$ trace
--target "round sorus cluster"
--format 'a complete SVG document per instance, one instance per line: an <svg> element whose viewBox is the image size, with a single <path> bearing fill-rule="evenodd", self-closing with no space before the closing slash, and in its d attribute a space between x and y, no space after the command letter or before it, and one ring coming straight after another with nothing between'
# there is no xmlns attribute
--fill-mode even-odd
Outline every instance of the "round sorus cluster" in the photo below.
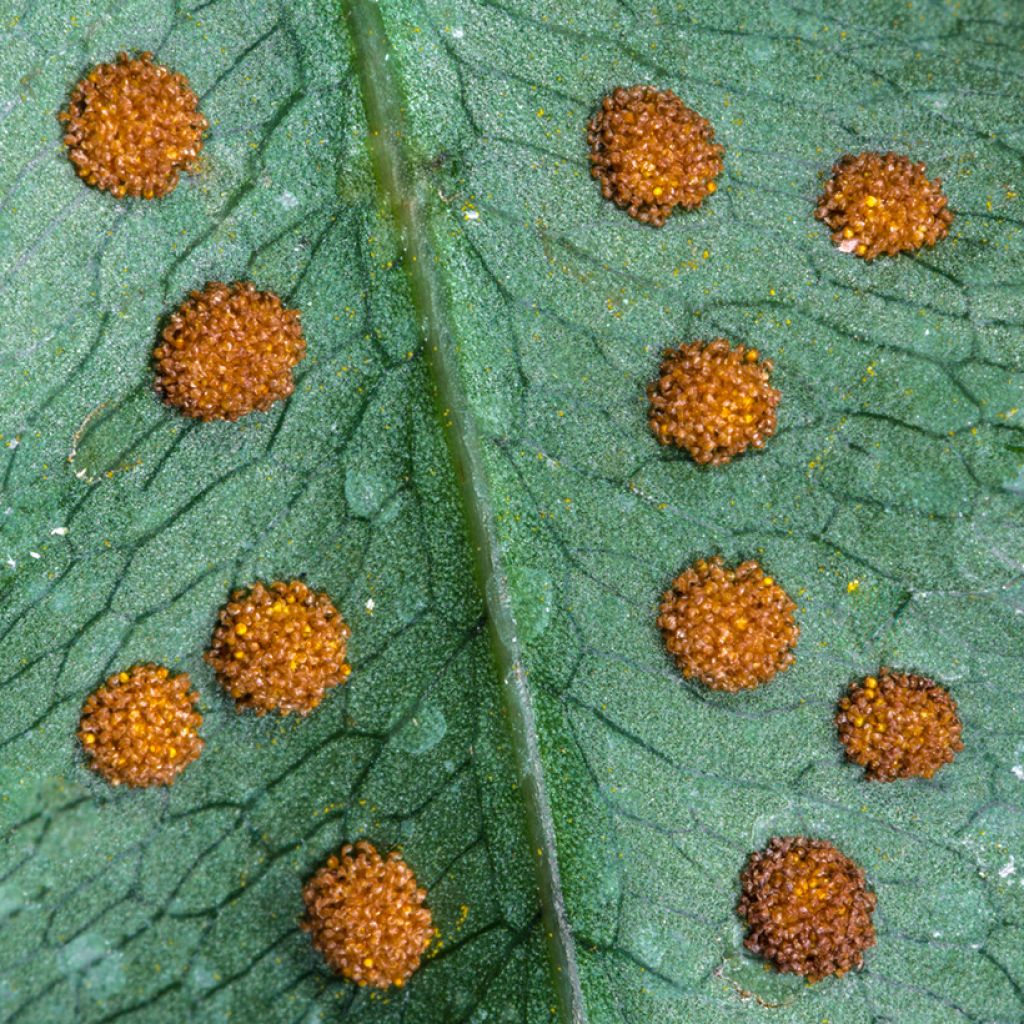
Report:
<svg viewBox="0 0 1024 1024"><path fill-rule="evenodd" d="M166 402L186 415L201 420L234 420L253 411L265 411L276 401L288 397L294 389L292 370L306 354L299 311L285 308L276 293L257 291L250 282L230 283L213 282L193 293L171 317L153 354L156 366L156 388Z"/></svg>
<svg viewBox="0 0 1024 1024"><path fill-rule="evenodd" d="M710 342L696 341L665 352L658 380L649 386L649 425L660 443L684 448L700 464L723 465L750 447L761 448L776 430L776 409L781 396L769 383L772 362L758 359L758 352L741 344L732 347L727 340L719 338Z"/></svg>
<svg viewBox="0 0 1024 1024"><path fill-rule="evenodd" d="M78 737L89 760L89 766L112 784L139 787L171 784L179 773L200 754L204 743L197 733L203 718L196 708L200 696L192 689L188 674L171 675L167 668L145 663L113 675L86 699L79 724Z"/></svg>
<svg viewBox="0 0 1024 1024"><path fill-rule="evenodd" d="M962 727L957 712L957 705L946 689L927 678L882 668L877 677L871 676L851 685L848 694L841 699L836 719L840 739L850 760L864 767L867 779L883 781L914 777L930 778L944 765L953 761L956 753L963 749L961 738Z"/></svg>
<svg viewBox="0 0 1024 1024"><path fill-rule="evenodd" d="M423 905L427 891L417 887L415 875L396 850L383 858L371 844L362 840L355 845L344 845L338 856L331 856L304 887L303 896L307 912L302 927L310 933L314 947L322 954L331 968L358 984L383 989L392 986L402 987L418 967L432 936L431 911Z"/></svg>
<svg viewBox="0 0 1024 1024"><path fill-rule="evenodd" d="M628 88L619 88L605 97L600 108L589 123L588 136L592 176L600 182L603 195L638 220L661 227L675 207L694 208L717 189L714 179L722 172L724 147L714 143L714 131L709 122L687 106L670 90L659 90L641 84Z"/></svg>
<svg viewBox="0 0 1024 1024"><path fill-rule="evenodd" d="M855 156L847 154L836 163L814 214L832 230L832 239L843 252L851 252L869 261L882 254L894 255L932 245L947 235L953 217L941 188L941 180L927 180L924 163L914 163L906 156L891 153L863 152Z"/></svg>
<svg viewBox="0 0 1024 1024"><path fill-rule="evenodd" d="M711 689L734 692L764 684L793 663L799 628L794 619L795 605L786 592L753 561L744 562L734 569L724 566L720 557L699 561L682 573L663 596L657 621L669 651L684 676L699 680Z"/></svg>
<svg viewBox="0 0 1024 1024"><path fill-rule="evenodd" d="M290 582L276 582L267 587L261 582L233 593L230 602L222 608L206 660L215 670L219 681L235 700L239 710L250 709L261 715L269 711L306 715L320 704L327 689L345 681L351 670L345 659L350 630L327 594L312 590L298 580Z"/></svg>
<svg viewBox="0 0 1024 1024"><path fill-rule="evenodd" d="M67 108L58 116L65 125L64 141L78 174L89 184L119 197L130 196L150 199L167 195L177 186L180 172L194 170L208 123L198 108L198 99L185 76L154 63L149 52L133 58L122 52L115 63L98 64L76 85Z"/></svg>
<svg viewBox="0 0 1024 1024"><path fill-rule="evenodd" d="M744 944L748 949L772 962L779 971L798 974L813 982L831 974L839 976L862 965L864 951L875 944L876 938L872 917L877 897L867 889L864 871L829 842L801 837L778 837L771 839L764 851L752 853L741 878L741 895L737 909L749 928Z"/></svg>

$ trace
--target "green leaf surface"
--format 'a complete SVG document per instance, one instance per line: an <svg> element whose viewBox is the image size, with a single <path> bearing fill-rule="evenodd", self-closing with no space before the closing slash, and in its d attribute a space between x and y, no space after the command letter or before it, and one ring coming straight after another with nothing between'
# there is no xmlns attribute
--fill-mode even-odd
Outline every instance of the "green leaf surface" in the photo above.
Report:
<svg viewBox="0 0 1024 1024"><path fill-rule="evenodd" d="M0 3L0 917L0 1018L15 1021L544 1021L829 1024L1017 1022L1024 1018L1024 394L1024 297L1021 181L1024 21L1015 2L797 4L398 0L251 0ZM159 322L192 287L247 276L301 308L310 351L289 402L235 424L187 423L153 398L149 356ZM64 155L56 113L83 72L122 49L146 49L190 77L212 126L200 171L161 202L117 202L80 184ZM746 955L734 908L743 861L773 834L825 836L862 864L878 897L878 941L861 972L808 987ZM352 628L350 681L304 721L236 715L201 659L218 609L233 585L300 574L332 594ZM374 996L330 975L297 927L302 883L330 851L358 836L401 847L429 894L440 939L405 991ZM713 695L677 676L653 625L661 590L693 558L716 553L758 558L800 603L797 665L763 690ZM587 170L584 124L605 91L639 81L671 88L712 121L727 156L718 194L652 230L603 201ZM774 359L781 428L765 450L708 470L656 445L646 428L644 389L666 344L724 333ZM205 751L169 791L114 792L86 770L73 735L83 699L107 673L145 659L189 671L203 696ZM921 670L947 684L960 704L966 749L932 781L869 785L841 756L831 717L848 680L885 664ZM869 148L905 150L942 178L956 216L949 239L919 255L866 263L837 252L811 213L825 172L841 153Z"/></svg>

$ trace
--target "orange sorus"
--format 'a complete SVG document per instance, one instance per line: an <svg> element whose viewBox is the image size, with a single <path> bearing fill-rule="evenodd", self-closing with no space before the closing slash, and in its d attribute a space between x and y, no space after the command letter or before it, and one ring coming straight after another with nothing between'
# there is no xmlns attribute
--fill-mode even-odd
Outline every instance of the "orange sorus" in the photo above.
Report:
<svg viewBox="0 0 1024 1024"><path fill-rule="evenodd" d="M396 850L382 857L370 842L343 846L338 856L330 856L303 889L306 912L302 927L311 934L312 942L331 968L357 984L383 989L393 986L402 987L416 970L432 936L432 912L423 905L427 891L418 887L415 875Z"/></svg>
<svg viewBox="0 0 1024 1024"><path fill-rule="evenodd" d="M731 346L727 340L720 338L710 342L696 341L665 352L658 380L649 386L649 425L660 443L684 448L697 463L715 465L724 464L750 447L761 448L776 430L776 408L782 396L769 384L772 362L759 359L757 350L741 345Z"/></svg>
<svg viewBox="0 0 1024 1024"><path fill-rule="evenodd" d="M112 784L139 787L171 784L179 773L200 754L204 744L197 734L203 718L195 708L200 696L191 688L188 674L171 675L167 668L145 663L113 675L88 697L83 708L78 735L92 768Z"/></svg>
<svg viewBox="0 0 1024 1024"><path fill-rule="evenodd" d="M235 700L239 710L252 709L261 715L269 711L306 715L320 704L326 689L345 682L351 670L345 660L350 629L327 594L312 590L299 580L266 585L257 581L250 589L237 590L221 611L206 660L215 669L219 682Z"/></svg>
<svg viewBox="0 0 1024 1024"><path fill-rule="evenodd" d="M799 628L794 619L795 604L784 590L754 561L747 561L734 568L724 566L720 557L700 560L683 572L663 596L658 621L667 648L685 677L697 679L712 689L734 692L764 684L793 663Z"/></svg>
<svg viewBox="0 0 1024 1024"><path fill-rule="evenodd" d="M65 125L64 141L78 174L89 184L119 197L132 196L150 199L167 195L177 186L180 172L194 170L209 122L198 110L198 99L185 76L153 62L151 53L142 53L134 58L122 52L115 63L98 64L75 86L67 109L58 116Z"/></svg>
<svg viewBox="0 0 1024 1024"><path fill-rule="evenodd" d="M877 674L852 683L847 695L841 699L836 719L840 739L850 760L864 767L867 779L883 781L914 777L930 778L944 765L953 761L956 753L963 749L957 705L946 689L927 678L884 668Z"/></svg>
<svg viewBox="0 0 1024 1024"><path fill-rule="evenodd" d="M714 143L714 130L708 121L683 103L671 90L658 90L650 86L638 85L628 88L618 88L604 98L600 108L588 124L588 136L592 176L600 182L603 194L638 220L661 227L675 207L696 208L717 188L714 180L722 171L723 146Z"/></svg>
<svg viewBox="0 0 1024 1024"><path fill-rule="evenodd" d="M769 960L779 971L798 974L813 982L831 974L839 976L862 965L864 951L875 944L876 938L872 917L877 897L867 889L864 871L830 842L802 837L774 837L763 851L752 853L742 876L738 912L748 925L745 947Z"/></svg>
<svg viewBox="0 0 1024 1024"><path fill-rule="evenodd" d="M927 180L924 163L914 163L904 154L867 152L842 157L835 165L814 214L831 229L833 242L844 252L851 252L869 261L882 254L894 255L932 245L947 235L953 217L941 188L941 179Z"/></svg>
<svg viewBox="0 0 1024 1024"><path fill-rule="evenodd" d="M157 390L166 402L186 415L203 420L234 420L253 411L264 411L276 401L288 397L294 389L293 368L305 356L305 345L298 311L285 308L276 293L257 291L251 283L239 282L229 285L213 281L201 291L194 291L170 319L154 352Z"/></svg>

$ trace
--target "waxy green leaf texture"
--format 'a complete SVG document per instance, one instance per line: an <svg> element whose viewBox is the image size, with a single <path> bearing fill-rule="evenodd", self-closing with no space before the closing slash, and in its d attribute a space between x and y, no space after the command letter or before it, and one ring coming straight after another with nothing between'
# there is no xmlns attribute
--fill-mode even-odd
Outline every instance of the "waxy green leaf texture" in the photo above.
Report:
<svg viewBox="0 0 1024 1024"><path fill-rule="evenodd" d="M1024 11L1011 1L680 2L484 0L0 0L0 1019L15 1022L453 1022L1011 1024L1024 1019L1024 226ZM290 401L234 424L187 422L153 396L150 354L161 322L193 287L244 277L300 308L309 349ZM79 77L120 50L145 51L188 76L212 125L199 170L161 202L119 201L84 186L67 160L56 115ZM735 906L742 865L771 835L827 837L862 865L878 898L878 940L861 971L809 987L746 954ZM352 627L350 679L306 719L238 715L202 659L219 608L235 585L296 575L329 592ZM758 559L798 602L801 637L794 668L754 693L711 693L677 675L654 625L659 596L683 566L711 554ZM302 883L341 843L363 837L402 850L428 892L438 937L406 988L376 995L331 975L299 929ZM726 156L717 194L655 231L605 202L588 172L585 125L606 91L640 81L672 89L713 124ZM763 451L708 469L656 444L647 427L645 390L667 345L723 335L774 360L780 430ZM202 695L206 749L169 790L115 791L86 769L74 735L83 699L107 674L140 660L188 671ZM872 784L843 759L832 716L847 683L883 665L923 672L950 688L963 718L965 750L932 780ZM905 151L943 180L956 220L936 248L868 264L836 250L812 210L833 161L864 149Z"/></svg>

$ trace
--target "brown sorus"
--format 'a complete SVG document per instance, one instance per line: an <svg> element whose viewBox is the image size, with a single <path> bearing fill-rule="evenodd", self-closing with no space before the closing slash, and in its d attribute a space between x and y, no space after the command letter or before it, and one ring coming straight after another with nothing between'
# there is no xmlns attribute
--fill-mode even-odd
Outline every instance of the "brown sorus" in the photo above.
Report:
<svg viewBox="0 0 1024 1024"><path fill-rule="evenodd" d="M592 176L600 182L603 195L639 221L661 227L675 207L694 208L717 189L714 179L722 172L724 147L714 142L714 131L709 122L684 104L671 90L658 90L650 86L638 85L628 88L618 88L604 98L601 107L589 122L588 136Z"/></svg>
<svg viewBox="0 0 1024 1024"><path fill-rule="evenodd" d="M699 340L665 351L659 378L648 387L650 427L660 443L684 448L697 463L717 465L726 463L749 447L762 448L776 430L776 409L781 396L769 383L772 362L758 359L758 351L720 338L709 342Z"/></svg>
<svg viewBox="0 0 1024 1024"><path fill-rule="evenodd" d="M264 411L276 401L288 397L294 389L292 370L306 354L299 311L285 308L276 293L258 291L250 282L222 283L213 281L201 291L194 291L170 319L154 352L157 390L166 402L186 415L201 420L234 420L253 411Z"/></svg>
<svg viewBox="0 0 1024 1024"><path fill-rule="evenodd" d="M748 949L772 962L778 971L799 974L813 983L829 975L839 976L863 964L863 952L875 944L876 937L871 915L876 905L876 895L868 891L864 871L829 842L801 837L772 837L764 851L752 853L741 877L741 895L737 910L749 927L744 944Z"/></svg>
<svg viewBox="0 0 1024 1024"><path fill-rule="evenodd" d="M200 696L192 689L188 674L171 675L167 668L143 663L111 676L85 701L78 731L78 737L89 760L89 766L113 785L140 787L171 784L179 773L200 754L204 744L197 734L203 718L196 708Z"/></svg>
<svg viewBox="0 0 1024 1024"><path fill-rule="evenodd" d="M309 589L302 581L274 582L268 587L258 581L249 589L236 590L221 611L206 660L215 670L219 681L235 700L239 710L251 709L260 715L270 712L307 714L319 705L327 689L345 681L351 670L345 659L350 630L327 594Z"/></svg>
<svg viewBox="0 0 1024 1024"><path fill-rule="evenodd" d="M844 252L851 252L869 261L882 254L894 255L932 245L947 235L953 217L941 188L941 179L927 180L924 163L914 163L905 155L867 151L856 155L845 155L835 165L814 214L831 229L833 242Z"/></svg>
<svg viewBox="0 0 1024 1024"><path fill-rule="evenodd" d="M152 53L144 52L134 58L120 52L115 63L98 64L75 86L67 109L58 116L65 126L64 142L79 176L91 185L120 197L131 196L150 199L167 195L177 186L180 172L194 170L209 122L198 110L199 101L185 76L153 62Z"/></svg>
<svg viewBox="0 0 1024 1024"><path fill-rule="evenodd" d="M836 719L840 739L850 760L864 767L867 779L886 782L911 777L930 778L944 765L953 761L956 754L964 748L961 739L962 728L955 702L946 689L927 678L882 668L877 677L871 676L851 684L848 694L841 699Z"/></svg>
<svg viewBox="0 0 1024 1024"><path fill-rule="evenodd" d="M683 572L663 596L657 621L669 652L685 677L697 679L712 689L734 692L764 684L793 663L799 628L794 619L795 605L786 592L753 561L745 561L734 569L724 566L721 558L701 559Z"/></svg>
<svg viewBox="0 0 1024 1024"><path fill-rule="evenodd" d="M383 858L368 841L343 846L338 856L330 856L303 889L306 914L301 926L311 934L313 944L331 968L360 985L383 989L392 986L403 986L419 965L432 936L431 912L424 904L426 890L417 887L415 875L396 850Z"/></svg>

